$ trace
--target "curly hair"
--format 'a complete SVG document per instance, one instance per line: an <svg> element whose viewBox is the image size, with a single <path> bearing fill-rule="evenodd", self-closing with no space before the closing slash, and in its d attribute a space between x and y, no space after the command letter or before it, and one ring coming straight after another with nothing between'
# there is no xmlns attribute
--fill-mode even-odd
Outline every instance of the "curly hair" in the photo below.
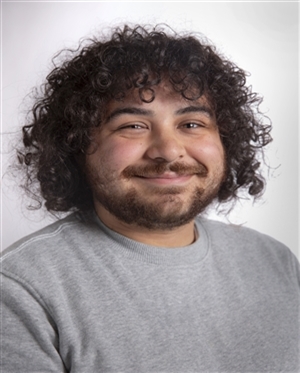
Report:
<svg viewBox="0 0 300 373"><path fill-rule="evenodd" d="M122 28L115 28L110 37L102 40L95 38L86 40L86 46L81 46L75 51L68 50L68 56L47 76L46 81L42 86L42 93L37 97L32 109L29 123L23 126L23 146L18 151L18 159L26 171L26 181L24 187L39 204L38 208L44 204L48 211L58 211L62 212L91 209L93 205L92 194L81 166L81 161L87 153L91 143L91 129L102 124L108 102L112 100L122 100L130 90L137 89L142 100L147 102L148 92L153 92L150 102L155 99L154 87L166 80L174 90L189 100L195 100L205 94L215 113L220 135L225 151L227 171L226 176L219 190L217 198L219 202L236 200L241 189L255 198L262 194L265 182L260 170L259 155L264 147L271 141L270 131L272 125L263 123L265 117L258 111L262 99L246 85L247 73L219 54L214 46L204 42L192 34L181 35L164 26L140 26L130 27L126 25Z"/></svg>

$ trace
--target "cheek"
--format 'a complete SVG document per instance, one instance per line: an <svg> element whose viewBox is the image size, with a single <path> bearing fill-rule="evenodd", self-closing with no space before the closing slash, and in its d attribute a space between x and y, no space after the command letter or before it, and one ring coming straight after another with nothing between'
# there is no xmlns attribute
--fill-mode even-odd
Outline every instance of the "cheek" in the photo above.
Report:
<svg viewBox="0 0 300 373"><path fill-rule="evenodd" d="M138 160L142 158L143 152L142 148L143 148L142 144L139 144L131 142L113 141L115 142L108 142L99 148L93 156L95 160L105 168L112 171L121 171L129 165L136 163Z"/></svg>
<svg viewBox="0 0 300 373"><path fill-rule="evenodd" d="M201 162L208 163L206 164L215 163L219 164L223 163L224 157L224 150L223 146L219 137L211 136L207 136L207 137L203 139L200 143L197 143L193 144L192 150L191 150L195 158L196 158Z"/></svg>

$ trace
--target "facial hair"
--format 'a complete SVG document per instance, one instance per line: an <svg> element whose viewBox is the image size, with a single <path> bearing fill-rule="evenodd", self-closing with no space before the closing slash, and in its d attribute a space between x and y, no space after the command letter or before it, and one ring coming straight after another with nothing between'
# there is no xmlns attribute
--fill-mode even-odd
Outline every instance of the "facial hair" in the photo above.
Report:
<svg viewBox="0 0 300 373"><path fill-rule="evenodd" d="M183 176L190 175L199 179L199 185L208 178L208 169L202 164L193 165L193 166L178 162L170 164L163 162L141 166L129 166L122 171L120 178L93 169L87 168L87 176L96 202L100 204L113 215L121 221L130 224L146 228L150 230L169 230L187 224L203 211L213 200L217 195L223 176L217 176L209 183L205 187L195 186L193 191L190 192L188 201L183 201L181 196L189 186L165 186L163 187L151 185L147 191L160 198L155 202L146 199L148 198L133 186L124 190L120 185L125 181L129 181L134 178L141 178L154 177L169 172L174 172L179 176ZM185 203L186 207L182 208Z"/></svg>

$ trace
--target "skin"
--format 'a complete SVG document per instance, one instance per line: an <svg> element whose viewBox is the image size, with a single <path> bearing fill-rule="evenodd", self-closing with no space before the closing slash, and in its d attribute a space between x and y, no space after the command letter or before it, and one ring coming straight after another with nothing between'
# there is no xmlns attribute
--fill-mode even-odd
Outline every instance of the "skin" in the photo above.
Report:
<svg viewBox="0 0 300 373"><path fill-rule="evenodd" d="M194 212L192 207L197 192L205 202L202 210L213 200L223 180L225 171L224 162L224 152L214 114L204 97L194 101L187 100L166 85L162 84L155 88L155 100L150 103L141 102L137 91L133 91L122 101L112 101L108 106L107 117L101 127L96 129L93 135L97 148L86 159L87 176L93 191L95 210L104 224L113 230L132 239L143 243L167 248L187 246L195 240L194 225L194 218L201 211ZM147 226L150 217L143 222L117 217L107 204L107 200L112 197L117 209L124 204L133 193L139 201L156 214L158 218ZM188 221L180 220L180 216L185 216L190 210L193 214ZM171 169L175 166L175 171Z"/></svg>

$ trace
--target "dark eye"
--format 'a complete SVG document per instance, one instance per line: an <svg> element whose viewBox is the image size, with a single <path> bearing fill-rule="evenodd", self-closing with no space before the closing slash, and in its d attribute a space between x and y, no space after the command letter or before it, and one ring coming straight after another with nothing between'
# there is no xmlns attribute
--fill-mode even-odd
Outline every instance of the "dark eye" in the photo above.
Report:
<svg viewBox="0 0 300 373"><path fill-rule="evenodd" d="M144 129L145 127L145 126L138 124L133 124L135 123L131 124L130 124L120 127L120 130L124 130L128 129L131 130L131 129L135 130Z"/></svg>
<svg viewBox="0 0 300 373"><path fill-rule="evenodd" d="M186 123L182 126L185 128L192 129L196 128L194 129L201 127L202 127L204 126L198 123L190 122L188 123Z"/></svg>

